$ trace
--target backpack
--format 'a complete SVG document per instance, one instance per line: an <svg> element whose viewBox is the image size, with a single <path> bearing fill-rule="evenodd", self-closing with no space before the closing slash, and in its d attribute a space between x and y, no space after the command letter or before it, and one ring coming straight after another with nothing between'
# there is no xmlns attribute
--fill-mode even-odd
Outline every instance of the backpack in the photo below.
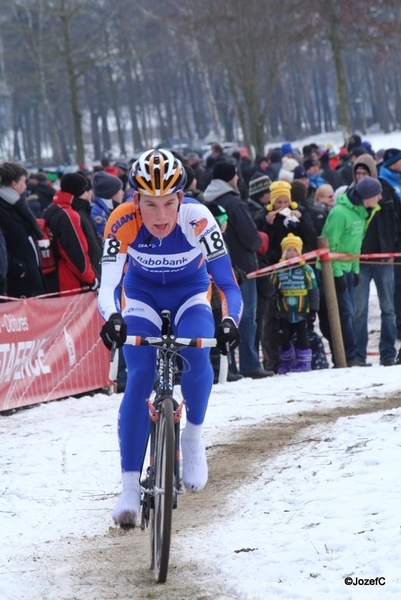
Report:
<svg viewBox="0 0 401 600"><path fill-rule="evenodd" d="M41 218L37 218L37 221L41 229L43 236L43 240L38 240L38 244L40 249L41 265L42 274L47 275L55 271L57 267L57 262L55 250L54 251L53 235L50 229L46 223L45 219Z"/></svg>

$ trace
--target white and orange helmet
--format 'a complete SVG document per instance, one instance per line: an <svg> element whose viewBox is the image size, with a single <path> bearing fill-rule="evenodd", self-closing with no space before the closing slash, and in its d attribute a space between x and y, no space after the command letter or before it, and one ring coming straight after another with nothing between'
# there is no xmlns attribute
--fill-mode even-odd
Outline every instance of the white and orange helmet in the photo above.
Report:
<svg viewBox="0 0 401 600"><path fill-rule="evenodd" d="M184 189L187 177L186 172L181 162L169 151L165 149L152 149L144 152L132 166L129 176L129 182L133 189L140 194L151 196L163 196L181 191Z"/></svg>

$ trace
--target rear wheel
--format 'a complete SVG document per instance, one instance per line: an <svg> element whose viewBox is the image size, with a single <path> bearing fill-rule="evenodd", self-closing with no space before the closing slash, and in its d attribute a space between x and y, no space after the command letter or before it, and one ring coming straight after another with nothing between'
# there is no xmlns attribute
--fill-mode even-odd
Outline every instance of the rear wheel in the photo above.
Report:
<svg viewBox="0 0 401 600"><path fill-rule="evenodd" d="M174 429L173 402L171 398L165 398L161 406L156 427L156 439L154 463L154 507L152 511L151 530L151 542L152 564L155 570L155 579L157 583L165 583L167 576L170 547L172 519L174 478L174 460L175 442Z"/></svg>

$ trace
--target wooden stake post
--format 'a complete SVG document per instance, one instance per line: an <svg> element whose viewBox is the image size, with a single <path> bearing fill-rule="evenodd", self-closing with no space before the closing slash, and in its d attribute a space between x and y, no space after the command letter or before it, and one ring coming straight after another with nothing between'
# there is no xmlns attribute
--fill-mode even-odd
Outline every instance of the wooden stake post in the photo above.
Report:
<svg viewBox="0 0 401 600"><path fill-rule="evenodd" d="M323 285L326 302L334 355L336 368L344 368L347 366L345 354L340 320L336 292L331 260L322 256L321 259ZM325 248L329 251L328 237L324 236L318 236L318 248Z"/></svg>

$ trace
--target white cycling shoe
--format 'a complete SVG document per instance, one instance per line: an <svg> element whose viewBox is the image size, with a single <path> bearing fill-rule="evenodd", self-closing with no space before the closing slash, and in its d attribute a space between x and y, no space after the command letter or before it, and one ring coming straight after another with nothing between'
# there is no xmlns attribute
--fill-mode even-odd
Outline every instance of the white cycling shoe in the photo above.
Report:
<svg viewBox="0 0 401 600"><path fill-rule="evenodd" d="M186 489L192 492L199 492L206 485L208 477L208 469L205 450L205 444L201 436L202 432L202 425L194 425L187 421L181 437L181 445L183 461L182 477L182 481Z"/></svg>
<svg viewBox="0 0 401 600"><path fill-rule="evenodd" d="M135 524L140 512L140 508L141 492L139 478L139 472L123 472L122 477L123 489L121 494L112 513L113 520L116 525L125 526L135 526Z"/></svg>

